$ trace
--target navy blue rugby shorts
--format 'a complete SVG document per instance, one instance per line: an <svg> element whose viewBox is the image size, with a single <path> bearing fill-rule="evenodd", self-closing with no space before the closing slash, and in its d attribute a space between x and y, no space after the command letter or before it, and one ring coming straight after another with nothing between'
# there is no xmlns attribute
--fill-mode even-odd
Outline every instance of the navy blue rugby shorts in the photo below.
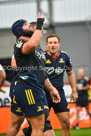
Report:
<svg viewBox="0 0 91 136"><path fill-rule="evenodd" d="M87 107L89 102L88 99L88 97L84 95L85 96L82 96L78 97L77 102L76 100L76 105L82 107Z"/></svg>
<svg viewBox="0 0 91 136"><path fill-rule="evenodd" d="M14 88L14 94L15 100L18 105L21 109L21 110L25 117L30 117L40 115L44 113L44 107L45 103L46 99L45 101L46 98L43 88L40 88L40 89L35 86L35 87L31 85L32 86L25 84L19 84L18 82Z"/></svg>
<svg viewBox="0 0 91 136"><path fill-rule="evenodd" d="M69 107L64 93L64 90L60 90L59 92L61 99L60 103L56 103L58 104L52 102L52 101L51 97L47 97L49 108L50 110L52 106L53 108L55 113L65 112L69 112Z"/></svg>

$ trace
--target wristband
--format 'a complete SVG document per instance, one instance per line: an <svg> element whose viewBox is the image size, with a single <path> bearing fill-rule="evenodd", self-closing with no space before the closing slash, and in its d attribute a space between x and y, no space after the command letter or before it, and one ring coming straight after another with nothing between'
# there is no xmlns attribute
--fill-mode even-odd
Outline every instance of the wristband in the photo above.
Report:
<svg viewBox="0 0 91 136"><path fill-rule="evenodd" d="M37 25L36 29L41 30L42 30L43 23L44 19L40 18L38 18L37 21Z"/></svg>

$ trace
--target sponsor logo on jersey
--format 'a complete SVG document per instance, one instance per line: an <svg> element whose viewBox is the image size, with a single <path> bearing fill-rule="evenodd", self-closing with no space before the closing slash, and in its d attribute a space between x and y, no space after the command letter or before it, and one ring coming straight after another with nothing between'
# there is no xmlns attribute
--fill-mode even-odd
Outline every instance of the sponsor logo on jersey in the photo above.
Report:
<svg viewBox="0 0 91 136"><path fill-rule="evenodd" d="M20 78L23 78L21 79L25 80L30 77L26 76L20 76Z"/></svg>
<svg viewBox="0 0 91 136"><path fill-rule="evenodd" d="M44 54L43 53L42 51L41 53L36 50L35 51L36 56L40 59L43 59L45 62L46 59Z"/></svg>
<svg viewBox="0 0 91 136"><path fill-rule="evenodd" d="M44 63L48 64L52 63L51 62L49 59Z"/></svg>
<svg viewBox="0 0 91 136"><path fill-rule="evenodd" d="M61 72L62 74L64 70L62 68L58 67L57 68L51 67L47 67L45 68L48 75L52 74L54 71L58 76Z"/></svg>

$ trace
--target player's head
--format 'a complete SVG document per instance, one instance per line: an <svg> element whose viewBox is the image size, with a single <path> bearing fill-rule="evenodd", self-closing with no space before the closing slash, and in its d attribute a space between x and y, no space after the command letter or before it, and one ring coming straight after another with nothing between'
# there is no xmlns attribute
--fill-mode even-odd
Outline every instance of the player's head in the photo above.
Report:
<svg viewBox="0 0 91 136"><path fill-rule="evenodd" d="M18 38L21 36L31 37L32 33L31 28L30 30L31 25L25 20L23 19L19 19L21 20L17 20L12 26L12 31L14 35Z"/></svg>
<svg viewBox="0 0 91 136"><path fill-rule="evenodd" d="M31 31L35 32L33 31L35 31L37 26L37 22L30 22L31 28L30 26Z"/></svg>
<svg viewBox="0 0 91 136"><path fill-rule="evenodd" d="M60 43L60 39L58 35L54 34L51 34L47 36L46 41L47 48L49 52L53 55L57 55L58 51L59 51Z"/></svg>
<svg viewBox="0 0 91 136"><path fill-rule="evenodd" d="M78 69L77 76L78 74L78 79L82 79L84 76L84 70L82 69Z"/></svg>

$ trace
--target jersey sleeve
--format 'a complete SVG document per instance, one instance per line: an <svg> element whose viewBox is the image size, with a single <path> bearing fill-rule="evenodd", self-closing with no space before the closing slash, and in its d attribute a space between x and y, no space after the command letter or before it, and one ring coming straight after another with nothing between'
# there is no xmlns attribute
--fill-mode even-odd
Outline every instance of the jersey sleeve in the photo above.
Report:
<svg viewBox="0 0 91 136"><path fill-rule="evenodd" d="M66 71L69 72L72 70L72 62L70 57L66 54Z"/></svg>
<svg viewBox="0 0 91 136"><path fill-rule="evenodd" d="M18 54L18 56L24 53L22 53L22 48L25 42L21 40L21 41L16 42L15 46L14 47L14 53L15 59Z"/></svg>

